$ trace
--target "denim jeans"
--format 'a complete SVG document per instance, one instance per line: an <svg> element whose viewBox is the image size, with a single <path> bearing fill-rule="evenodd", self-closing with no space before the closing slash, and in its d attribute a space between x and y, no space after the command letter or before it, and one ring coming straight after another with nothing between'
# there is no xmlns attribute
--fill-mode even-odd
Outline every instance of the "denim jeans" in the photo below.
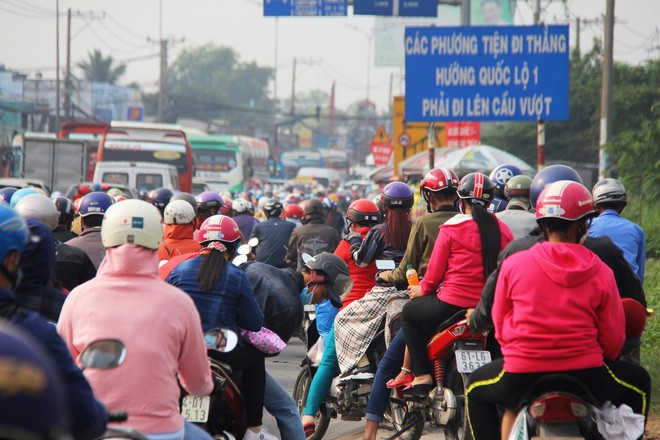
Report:
<svg viewBox="0 0 660 440"><path fill-rule="evenodd" d="M390 398L391 390L387 388L386 383L397 375L403 364L405 349L405 339L402 331L399 331L392 340L386 352L378 365L377 371L373 381L371 393L369 397L366 413L366 419L380 423L382 419Z"/></svg>
<svg viewBox="0 0 660 440"><path fill-rule="evenodd" d="M281 439L304 440L306 439L302 426L301 419L293 398L286 392L272 376L266 372L266 381L264 399L264 408L276 419Z"/></svg>

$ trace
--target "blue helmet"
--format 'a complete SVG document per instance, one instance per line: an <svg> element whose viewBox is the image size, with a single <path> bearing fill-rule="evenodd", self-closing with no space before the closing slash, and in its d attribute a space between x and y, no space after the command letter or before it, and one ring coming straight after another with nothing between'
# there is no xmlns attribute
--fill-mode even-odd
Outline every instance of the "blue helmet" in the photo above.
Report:
<svg viewBox="0 0 660 440"><path fill-rule="evenodd" d="M11 208L14 208L19 201L24 197L30 194L40 194L35 189L31 188L23 188L14 192L14 193L11 197L10 203L9 204Z"/></svg>
<svg viewBox="0 0 660 440"><path fill-rule="evenodd" d="M546 185L557 181L564 180L574 181L583 184L581 177L574 169L565 165L557 164L545 167L534 176L530 188L530 199L532 206L536 206L537 199Z"/></svg>
<svg viewBox="0 0 660 440"><path fill-rule="evenodd" d="M18 189L13 187L6 187L1 189L0 190L0 203L4 204L9 205L11 199L13 195Z"/></svg>
<svg viewBox="0 0 660 440"><path fill-rule="evenodd" d="M107 209L114 203L114 199L104 192L92 192L82 197L78 211L81 217L86 217L90 215L104 215Z"/></svg>
<svg viewBox="0 0 660 440"><path fill-rule="evenodd" d="M173 195L173 192L167 188L162 187L155 190L151 195L150 199L150 203L158 208L162 212L169 203Z"/></svg>
<svg viewBox="0 0 660 440"><path fill-rule="evenodd" d="M495 186L496 190L502 195L506 184L512 177L523 174L519 167L513 165L507 164L497 166L490 174L489 177L492 182Z"/></svg>
<svg viewBox="0 0 660 440"><path fill-rule="evenodd" d="M23 252L28 242L28 229L23 219L15 210L0 204L0 265L2 265L7 255L12 251Z"/></svg>
<svg viewBox="0 0 660 440"><path fill-rule="evenodd" d="M389 208L394 208L411 209L414 203L414 192L408 185L402 182L391 182L383 188L380 195L383 206Z"/></svg>

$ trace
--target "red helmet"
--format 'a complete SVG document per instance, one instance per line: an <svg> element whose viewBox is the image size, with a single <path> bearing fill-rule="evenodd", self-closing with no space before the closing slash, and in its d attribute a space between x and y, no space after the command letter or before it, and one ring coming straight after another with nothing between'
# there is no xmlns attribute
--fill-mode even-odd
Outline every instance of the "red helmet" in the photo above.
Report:
<svg viewBox="0 0 660 440"><path fill-rule="evenodd" d="M304 213L302 208L297 204L289 204L284 210L281 216L283 218L291 218L289 217L295 218L301 220L304 214Z"/></svg>
<svg viewBox="0 0 660 440"><path fill-rule="evenodd" d="M451 169L444 167L438 167L440 168L435 168L429 171L420 182L419 186L420 188L420 193L424 198L428 204L428 192L435 192L450 188L457 189L459 181L457 174Z"/></svg>
<svg viewBox="0 0 660 440"><path fill-rule="evenodd" d="M353 223L366 223L372 225L378 224L381 220L380 210L374 202L366 199L358 199L351 203L348 208L346 215L346 220L349 225Z"/></svg>
<svg viewBox="0 0 660 440"><path fill-rule="evenodd" d="M224 195L222 197L224 204L220 209L220 214L228 216L232 209L232 199Z"/></svg>
<svg viewBox="0 0 660 440"><path fill-rule="evenodd" d="M575 221L587 216L594 215L596 211L595 206L590 193L588 189L581 184L573 181L564 180L560 180L547 185L539 195L536 205L536 219L549 218L559 218L570 221Z"/></svg>
<svg viewBox="0 0 660 440"><path fill-rule="evenodd" d="M205 220L200 227L199 232L198 240L201 244L212 241L220 241L228 243L232 243L241 239L241 234L237 224L232 218L222 215L214 215Z"/></svg>

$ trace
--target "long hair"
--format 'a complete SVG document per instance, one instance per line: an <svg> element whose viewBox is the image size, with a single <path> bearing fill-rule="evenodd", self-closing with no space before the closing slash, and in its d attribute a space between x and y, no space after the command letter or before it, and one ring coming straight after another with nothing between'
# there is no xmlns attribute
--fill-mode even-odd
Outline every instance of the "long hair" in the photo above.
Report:
<svg viewBox="0 0 660 440"><path fill-rule="evenodd" d="M411 229L411 222L409 218L409 213L408 209L392 208L385 207L386 213L386 238L396 250L404 252L406 248Z"/></svg>
<svg viewBox="0 0 660 440"><path fill-rule="evenodd" d="M486 207L479 203L471 203L469 202L472 208L472 217L477 224L479 230L481 241L482 256L484 280L487 279L490 274L497 267L497 259L500 251L501 241L501 233L498 222L495 216L487 211Z"/></svg>
<svg viewBox="0 0 660 440"><path fill-rule="evenodd" d="M226 270L227 264L227 260L225 256L225 252L221 252L217 250L210 249L208 254L205 256L198 273L196 279L200 284L200 288L204 291L210 291L213 289L217 282Z"/></svg>

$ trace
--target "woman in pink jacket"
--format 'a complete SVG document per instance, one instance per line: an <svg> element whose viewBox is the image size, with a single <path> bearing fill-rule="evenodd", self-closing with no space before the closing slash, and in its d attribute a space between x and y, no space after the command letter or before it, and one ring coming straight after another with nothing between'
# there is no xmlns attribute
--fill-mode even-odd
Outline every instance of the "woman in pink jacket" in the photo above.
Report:
<svg viewBox="0 0 660 440"><path fill-rule="evenodd" d="M481 295L481 291L488 276L496 267L498 254L513 238L509 228L486 210L494 197L495 186L488 177L481 173L470 173L462 178L456 191L460 199L462 212L441 225L424 278L419 286L409 286L411 300L404 308L402 314L402 328L412 363L412 369L415 377L407 394L423 397L428 395L432 388L431 366L427 356L426 346L432 332L436 327L459 311L477 306Z"/></svg>
<svg viewBox="0 0 660 440"><path fill-rule="evenodd" d="M213 387L199 315L191 298L185 293L158 278L157 250L163 234L160 214L154 206L139 200L127 200L110 207L105 214L101 231L102 240L107 252L95 278L75 288L69 295L62 310L58 324L58 331L67 344L73 358L79 363L80 352L94 340L111 338L121 340L126 346L126 360L120 367L105 371L87 369L84 373L93 388L95 396L105 404L110 411L126 411L129 415L127 425L146 434L159 434L159 438L171 440L187 438L210 438L204 432L184 421L178 410L180 390L176 377L191 395L208 395Z"/></svg>
<svg viewBox="0 0 660 440"><path fill-rule="evenodd" d="M548 239L527 250L516 253L503 261L497 283L492 313L496 336L500 343L504 357L482 367L471 374L466 392L470 429L475 440L500 439L498 406L507 409L502 425L502 438L508 438L520 398L535 380L547 373L560 372L573 376L585 384L601 403L608 400L617 406L624 402L639 414L647 415L650 393L650 376L641 366L617 360L625 339L625 318L622 304L612 271L592 252L580 244L588 229L588 219L596 213L589 190L577 182L559 181L548 185L539 196L536 206L537 222Z"/></svg>

